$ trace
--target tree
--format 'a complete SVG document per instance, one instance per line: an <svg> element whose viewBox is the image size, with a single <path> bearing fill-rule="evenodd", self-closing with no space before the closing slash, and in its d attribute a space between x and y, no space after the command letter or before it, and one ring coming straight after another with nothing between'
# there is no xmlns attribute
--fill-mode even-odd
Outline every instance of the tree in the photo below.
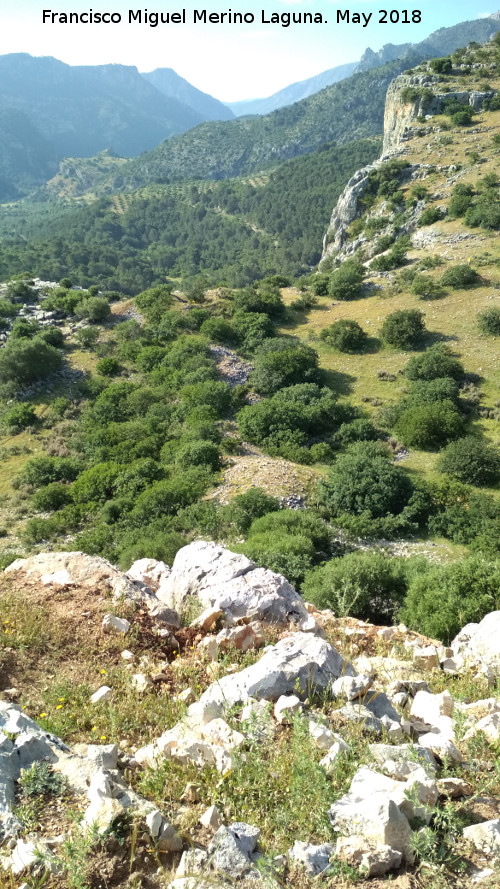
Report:
<svg viewBox="0 0 500 889"><path fill-rule="evenodd" d="M427 403L411 405L401 413L394 427L396 434L405 446L428 450L436 449L447 442L460 436L463 432L463 422L454 405L451 401L444 400L437 403Z"/></svg>
<svg viewBox="0 0 500 889"><path fill-rule="evenodd" d="M361 286L367 271L359 260L349 259L344 261L340 267L332 274L329 284L329 294L333 299L346 300L357 299L361 294Z"/></svg>
<svg viewBox="0 0 500 889"><path fill-rule="evenodd" d="M500 477L500 454L497 448L474 436L467 436L449 444L443 451L438 460L436 467L439 471L446 473L465 483L481 486L493 485L497 483Z"/></svg>
<svg viewBox="0 0 500 889"><path fill-rule="evenodd" d="M382 339L388 344L400 349L411 349L416 348L421 341L424 335L426 330L423 318L423 313L417 310L398 310L388 315L385 319L380 332Z"/></svg>
<svg viewBox="0 0 500 889"><path fill-rule="evenodd" d="M260 347L255 360L254 369L250 379L252 385L257 392L262 395L270 395L285 387L307 381L313 382L318 379L318 354L314 349L302 343L287 339L271 339Z"/></svg>
<svg viewBox="0 0 500 889"><path fill-rule="evenodd" d="M37 337L30 339L9 339L4 347L0 352L0 383L10 383L21 386L43 379L60 368L62 361L62 356L58 350Z"/></svg>
<svg viewBox="0 0 500 889"><path fill-rule="evenodd" d="M464 378L465 372L463 366L459 360L454 358L449 348L443 344L438 343L426 349L421 355L414 356L409 360L404 369L404 373L407 378L414 381L420 380L429 381L446 377L458 380Z"/></svg>
<svg viewBox="0 0 500 889"><path fill-rule="evenodd" d="M493 307L478 314L477 318L478 320L478 326L481 333L492 336L500 336L500 308Z"/></svg>
<svg viewBox="0 0 500 889"><path fill-rule="evenodd" d="M320 339L342 352L351 353L362 351L367 341L368 337L366 333L357 322L349 319L340 319L328 327L323 329L320 334Z"/></svg>
<svg viewBox="0 0 500 889"><path fill-rule="evenodd" d="M110 315L110 309L108 301L103 297L88 297L77 303L74 310L75 315L79 318L88 320L91 322L96 323L104 321Z"/></svg>
<svg viewBox="0 0 500 889"><path fill-rule="evenodd" d="M375 442L360 442L350 446L346 454L338 457L330 471L327 480L320 484L323 499L333 516L344 512L356 515L366 514L371 518L375 518L399 514L408 503L413 491L413 485L410 478L403 470L392 463L388 451Z"/></svg>

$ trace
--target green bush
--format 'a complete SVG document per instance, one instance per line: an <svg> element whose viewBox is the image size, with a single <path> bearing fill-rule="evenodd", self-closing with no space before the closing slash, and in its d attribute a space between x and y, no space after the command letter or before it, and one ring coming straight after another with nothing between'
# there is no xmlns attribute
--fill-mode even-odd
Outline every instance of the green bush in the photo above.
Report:
<svg viewBox="0 0 500 889"><path fill-rule="evenodd" d="M476 227L478 226L488 230L498 230L500 227L500 202L497 198L496 190L488 189L488 191L478 197L465 213L464 222L467 226Z"/></svg>
<svg viewBox="0 0 500 889"><path fill-rule="evenodd" d="M31 339L9 339L0 353L0 383L11 383L19 387L32 383L45 378L60 368L62 363L62 356L58 350L37 337Z"/></svg>
<svg viewBox="0 0 500 889"><path fill-rule="evenodd" d="M427 226L431 225L436 222L441 220L445 217L442 212L439 208L435 207L428 207L421 213L418 220L418 224L421 226Z"/></svg>
<svg viewBox="0 0 500 889"><path fill-rule="evenodd" d="M427 403L410 406L402 412L394 426L395 433L405 446L414 447L425 450L434 450L463 434L464 424L453 403L445 400L435 404Z"/></svg>
<svg viewBox="0 0 500 889"><path fill-rule="evenodd" d="M34 409L31 405L23 403L17 403L6 412L2 418L2 423L10 429L11 431L24 429L35 424L37 419Z"/></svg>
<svg viewBox="0 0 500 889"><path fill-rule="evenodd" d="M306 510L284 510L275 511L255 520L250 527L247 540L242 548L245 554L258 564L284 575L291 583L296 584L302 580L306 571L329 552L331 532L318 516Z"/></svg>
<svg viewBox="0 0 500 889"><path fill-rule="evenodd" d="M430 60L429 65L433 71L439 74L447 74L451 72L452 68L452 61L450 57L443 57L441 58L435 58Z"/></svg>
<svg viewBox="0 0 500 889"><path fill-rule="evenodd" d="M340 319L328 327L323 329L320 334L320 339L326 342L341 352L352 353L362 351L366 344L368 337L366 333L357 322L349 319Z"/></svg>
<svg viewBox="0 0 500 889"><path fill-rule="evenodd" d="M226 415L229 410L231 403L231 391L228 385L222 381L210 380L182 387L180 391L180 399L190 408L203 407L207 407L212 409L217 417L222 417Z"/></svg>
<svg viewBox="0 0 500 889"><path fill-rule="evenodd" d="M375 442L360 442L350 446L346 454L338 457L326 480L319 485L322 499L333 517L343 512L360 516L365 513L368 518L384 517L390 514L398 515L408 503L413 492L413 483L404 470L393 464L388 451Z"/></svg>
<svg viewBox="0 0 500 889"><path fill-rule="evenodd" d="M171 307L173 300L171 293L173 286L165 284L145 289L135 297L135 301L136 305L145 316L150 323L155 324L159 323L164 313Z"/></svg>
<svg viewBox="0 0 500 889"><path fill-rule="evenodd" d="M444 472L465 483L480 486L496 485L500 477L500 454L497 448L480 439L471 436L467 436L457 441L451 442L443 451L436 465L438 471Z"/></svg>
<svg viewBox="0 0 500 889"><path fill-rule="evenodd" d="M478 314L477 318L478 320L478 326L481 333L492 336L500 336L500 308L493 307Z"/></svg>
<svg viewBox="0 0 500 889"><path fill-rule="evenodd" d="M472 116L466 109L458 111L451 115L451 121L454 126L470 126L472 121Z"/></svg>
<svg viewBox="0 0 500 889"><path fill-rule="evenodd" d="M446 345L438 343L428 348L420 355L411 357L404 369L404 373L407 378L414 381L420 380L427 381L448 377L458 380L463 378L465 374L463 366L459 360L454 358L450 350Z"/></svg>
<svg viewBox="0 0 500 889"><path fill-rule="evenodd" d="M418 347L426 331L425 325L422 312L415 310L398 310L388 315L385 319L380 332L382 339L388 344L399 349L410 349Z"/></svg>
<svg viewBox="0 0 500 889"><path fill-rule="evenodd" d="M41 488L33 495L32 502L34 509L41 512L48 512L56 510L71 502L72 498L69 486L60 482L54 482L42 488Z"/></svg>
<svg viewBox="0 0 500 889"><path fill-rule="evenodd" d="M333 299L344 300L349 300L358 298L362 293L361 286L367 271L359 260L349 259L344 261L340 267L331 276L329 284L329 294Z"/></svg>
<svg viewBox="0 0 500 889"><path fill-rule="evenodd" d="M469 557L451 565L439 566L431 566L427 572L416 576L411 580L406 598L399 616L409 627L433 638L441 639L446 645L467 623L478 622L488 613L500 608L500 561L493 562L477 557Z"/></svg>
<svg viewBox="0 0 500 889"><path fill-rule="evenodd" d="M293 340L280 338L275 340L271 339L260 347L255 358L254 370L250 377L250 381L253 387L260 395L271 395L281 389L303 382L315 382L318 377L318 353L309 346Z"/></svg>
<svg viewBox="0 0 500 889"><path fill-rule="evenodd" d="M413 279L410 289L413 294L424 300L437 298L442 295L443 291L442 287L438 282L426 275L418 274Z"/></svg>
<svg viewBox="0 0 500 889"><path fill-rule="evenodd" d="M99 360L96 365L96 372L101 375L110 377L118 375L121 371L121 365L115 358L111 357L106 357Z"/></svg>
<svg viewBox="0 0 500 889"><path fill-rule="evenodd" d="M44 456L40 456L29 459L16 478L16 485L27 485L36 489L57 481L74 481L82 469L82 465L81 461L74 458L65 458Z"/></svg>
<svg viewBox="0 0 500 889"><path fill-rule="evenodd" d="M210 317L201 324L200 333L212 342L229 346L233 346L237 345L239 341L239 337L232 324L222 318L216 317Z"/></svg>
<svg viewBox="0 0 500 889"><path fill-rule="evenodd" d="M379 432L370 420L362 418L356 418L350 422L342 424L333 438L334 443L344 447L358 441L376 441L380 436Z"/></svg>
<svg viewBox="0 0 500 889"><path fill-rule="evenodd" d="M84 319L94 323L98 323L103 321L110 315L110 307L108 301L103 297L89 297L83 299L77 303L74 310L74 314L80 319Z"/></svg>
<svg viewBox="0 0 500 889"><path fill-rule="evenodd" d="M44 342L57 348L62 348L64 345L64 336L62 332L58 327L52 326L46 326L37 333L37 338L43 340Z"/></svg>
<svg viewBox="0 0 500 889"><path fill-rule="evenodd" d="M337 616L348 615L377 623L390 624L396 612L401 605L407 590L408 582L407 575L411 574L409 561L401 558L389 558L378 552L352 552L307 572L301 588L301 593L307 601L311 602L321 609L331 608ZM416 560L421 568L420 560Z"/></svg>
<svg viewBox="0 0 500 889"><path fill-rule="evenodd" d="M279 510L280 504L278 499L269 495L260 488L250 488L242 494L237 495L232 499L227 509L229 521L236 526L237 532L246 533L254 520L262 517L269 513Z"/></svg>
<svg viewBox="0 0 500 889"><path fill-rule="evenodd" d="M465 288L477 284L479 280L479 276L476 270L467 264L462 264L451 267L444 272L441 278L441 283L445 286L449 286L455 289Z"/></svg>
<svg viewBox="0 0 500 889"><path fill-rule="evenodd" d="M459 183L453 188L448 207L448 217L451 219L462 217L471 205L473 198L473 190L472 186Z"/></svg>
<svg viewBox="0 0 500 889"><path fill-rule="evenodd" d="M210 441L192 441L183 445L177 452L174 463L184 469L194 466L208 466L211 471L215 471L219 468L220 460L220 454L218 446Z"/></svg>

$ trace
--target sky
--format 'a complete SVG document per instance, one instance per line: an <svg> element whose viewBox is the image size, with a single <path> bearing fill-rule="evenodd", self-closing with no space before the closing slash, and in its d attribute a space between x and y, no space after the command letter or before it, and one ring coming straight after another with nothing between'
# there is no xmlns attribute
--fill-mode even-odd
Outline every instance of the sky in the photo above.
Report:
<svg viewBox="0 0 500 889"><path fill-rule="evenodd" d="M203 0L185 0L186 6L171 0L140 6L129 0L69 0L0 0L0 54L26 52L36 56L52 56L71 65L90 65L116 63L136 66L142 73L161 67L171 68L195 86L223 101L233 101L268 96L292 83L306 79L338 65L359 60L367 46L376 51L388 43L420 42L435 30L496 12L496 6L463 0L420 0L401 2L394 0L359 0L344 4L327 0L249 0L236 0L230 5L211 3L203 6ZM63 24L58 21L42 23L43 9L52 13L108 13L121 16L121 22L114 24ZM206 14L245 13L248 20L245 24L193 21L195 10ZM144 22L145 13L181 13L185 9L186 24L161 24L153 28ZM322 17L322 22L291 24L288 28L271 21L273 15L287 15L311 13ZM400 21L379 23L382 8ZM141 11L143 22L129 21L129 10ZM349 12L350 21L337 21L338 12ZM409 22L402 21L405 8ZM352 21L357 15L361 22Z"/></svg>

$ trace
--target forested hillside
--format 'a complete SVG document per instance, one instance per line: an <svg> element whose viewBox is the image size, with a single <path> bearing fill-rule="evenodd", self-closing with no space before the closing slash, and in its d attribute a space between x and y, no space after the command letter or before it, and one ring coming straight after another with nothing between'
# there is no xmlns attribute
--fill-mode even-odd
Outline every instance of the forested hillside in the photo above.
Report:
<svg viewBox="0 0 500 889"><path fill-rule="evenodd" d="M132 194L113 196L77 210L51 202L5 208L0 214L0 230L4 244L0 266L3 277L35 267L41 277L52 280L70 275L75 282L83 286L95 283L112 290L118 289L131 294L155 281L160 282L167 276L184 278L203 273L209 283L223 281L232 286L241 286L265 275L279 272L296 275L307 270L320 259L322 237L333 205L349 177L361 165L371 162L380 152L380 139L356 141L346 146L327 145L313 154L284 163L275 170L253 178L207 182L185 183L173 186L155 185Z"/></svg>

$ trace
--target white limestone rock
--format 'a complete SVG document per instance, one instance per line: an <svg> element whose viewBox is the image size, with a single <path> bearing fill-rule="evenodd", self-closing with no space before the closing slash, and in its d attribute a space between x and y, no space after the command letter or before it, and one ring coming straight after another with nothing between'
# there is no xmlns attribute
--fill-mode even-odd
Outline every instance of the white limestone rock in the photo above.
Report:
<svg viewBox="0 0 500 889"><path fill-rule="evenodd" d="M170 576L157 589L157 597L171 608L182 608L188 596L196 596L204 609L216 609L234 620L244 618L248 621L260 621L282 625L292 621L301 631L320 631L313 617L309 615L300 596L283 576L262 568L258 568L243 555L233 553L218 544L204 541L196 541L179 550L175 558Z"/></svg>
<svg viewBox="0 0 500 889"><path fill-rule="evenodd" d="M474 825L464 828L463 833L464 838L472 843L475 848L480 851L495 858L500 857L500 819L495 819L489 821Z"/></svg>

